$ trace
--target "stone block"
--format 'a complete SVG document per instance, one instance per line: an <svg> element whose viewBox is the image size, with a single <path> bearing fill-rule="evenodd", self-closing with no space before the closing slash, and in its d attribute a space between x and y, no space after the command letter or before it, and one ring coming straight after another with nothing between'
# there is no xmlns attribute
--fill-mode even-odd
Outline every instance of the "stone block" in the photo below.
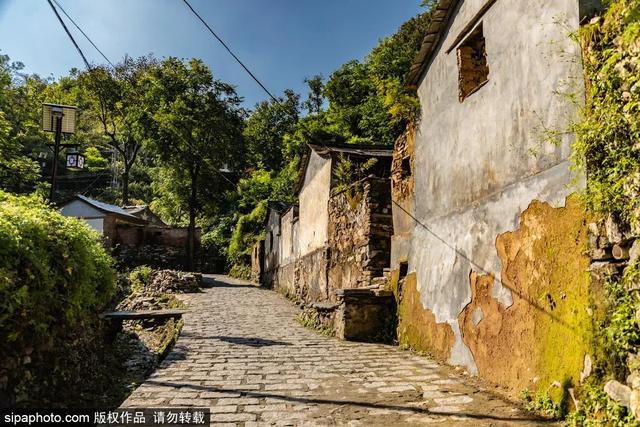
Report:
<svg viewBox="0 0 640 427"><path fill-rule="evenodd" d="M391 342L395 336L397 324L395 297L386 293L379 295L368 289L340 289L336 294L340 305L336 313L334 327L337 337L344 340L374 342Z"/></svg>

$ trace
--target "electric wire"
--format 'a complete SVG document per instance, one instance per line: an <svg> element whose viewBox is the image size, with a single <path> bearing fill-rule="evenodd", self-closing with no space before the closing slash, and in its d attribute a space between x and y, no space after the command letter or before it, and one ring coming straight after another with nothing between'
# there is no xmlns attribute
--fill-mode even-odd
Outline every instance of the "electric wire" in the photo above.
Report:
<svg viewBox="0 0 640 427"><path fill-rule="evenodd" d="M228 52L244 69L252 78L270 97L274 102L279 103L279 101L265 86L249 69L237 56L230 48L214 31L209 25L198 13L191 5L187 0L182 0L185 4L191 11L202 23L208 30L222 45Z"/></svg>
<svg viewBox="0 0 640 427"><path fill-rule="evenodd" d="M97 46L92 40L73 19L69 15L57 0L52 0L55 4L63 13L78 30L89 42L96 50L105 60L113 69L115 66Z"/></svg>
<svg viewBox="0 0 640 427"><path fill-rule="evenodd" d="M81 49L75 40L60 16L52 2L55 2L65 14L83 34L96 49L96 50L102 54L101 50L97 47L72 19L68 16L60 6L56 0L47 0L47 1L51 7L60 23L76 48L83 60L87 69L91 72L92 68ZM217 173L222 178L234 186L237 185L214 166L207 162L207 158L204 163L211 170ZM186 143L191 150L195 150L192 144L180 133L174 130L173 133L184 142ZM112 63L103 55L103 56L112 66L114 68Z"/></svg>
<svg viewBox="0 0 640 427"><path fill-rule="evenodd" d="M72 42L78 52L82 58L87 68L91 70L90 64L81 49L72 35L56 9L51 0L47 0L50 6L57 18L66 33Z"/></svg>

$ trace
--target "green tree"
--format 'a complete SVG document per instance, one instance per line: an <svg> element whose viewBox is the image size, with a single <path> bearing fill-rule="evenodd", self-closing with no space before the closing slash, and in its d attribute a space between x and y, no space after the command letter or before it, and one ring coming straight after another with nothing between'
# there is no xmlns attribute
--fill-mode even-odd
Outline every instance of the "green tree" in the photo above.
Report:
<svg viewBox="0 0 640 427"><path fill-rule="evenodd" d="M153 105L155 112L153 116L155 133L153 147L158 157L159 175L164 177L162 186L155 186L161 197L173 199L170 204L179 208L175 216L182 216L186 212L188 219L188 268L193 268L194 264L196 219L210 199L221 187L222 176L220 169L231 161L232 146L242 140L244 112L240 105L241 101L232 86L213 78L211 71L201 60L194 59L184 62L175 58L168 58L152 71L149 76L151 83L147 101Z"/></svg>
<svg viewBox="0 0 640 427"><path fill-rule="evenodd" d="M343 139L353 143L367 143L391 145L406 127L407 123L418 119L419 103L415 92L405 87L405 78L424 37L424 32L431 18L431 13L427 11L411 19L401 26L396 33L380 41L362 62L354 60L347 62L332 74L323 89L323 95L329 100L326 118L327 129L330 133L342 135Z"/></svg>
<svg viewBox="0 0 640 427"><path fill-rule="evenodd" d="M95 67L79 75L79 81L91 96L92 104L90 110L92 118L97 126L106 137L106 144L113 148L120 156L122 167L121 175L122 185L122 204L129 204L129 191L130 173L148 136L148 130L152 122L152 114L145 103L149 80L145 76L158 62L151 56L142 57L135 59L127 56L113 68L102 66Z"/></svg>
<svg viewBox="0 0 640 427"><path fill-rule="evenodd" d="M309 88L309 92L307 100L303 102L303 107L307 110L308 114L318 114L322 112L324 101L323 91L324 87L323 76L319 74L312 77L307 77L303 80Z"/></svg>
<svg viewBox="0 0 640 427"><path fill-rule="evenodd" d="M284 96L275 101L264 101L258 104L248 119L244 131L244 135L249 166L263 168L270 171L279 170L284 166L284 160L282 146L284 136L293 129L299 118L300 112L300 96L291 90L285 90Z"/></svg>
<svg viewBox="0 0 640 427"><path fill-rule="evenodd" d="M21 137L24 133L26 127L20 121L24 111L21 104L16 102L19 98L20 90L15 84L16 74L22 67L22 63L12 63L7 55L0 55L0 188L14 192L22 192L32 188L37 179L39 170L37 163L27 155L25 147Z"/></svg>

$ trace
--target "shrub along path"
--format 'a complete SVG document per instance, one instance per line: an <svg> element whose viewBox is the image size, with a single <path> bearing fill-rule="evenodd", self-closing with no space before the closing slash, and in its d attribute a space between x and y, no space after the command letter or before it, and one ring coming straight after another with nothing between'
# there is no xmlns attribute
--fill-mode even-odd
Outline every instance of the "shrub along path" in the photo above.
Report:
<svg viewBox="0 0 640 427"><path fill-rule="evenodd" d="M434 423L441 425L493 426L548 425L516 407L478 388L449 368L390 346L346 342L324 337L301 326L295 320L298 310L288 301L277 294L222 276L209 277L210 286L202 293L186 296L190 312L186 314L184 329L173 350L162 363L159 369L123 403L123 407L181 407L190 406L211 407L212 424L247 425L420 425Z"/></svg>

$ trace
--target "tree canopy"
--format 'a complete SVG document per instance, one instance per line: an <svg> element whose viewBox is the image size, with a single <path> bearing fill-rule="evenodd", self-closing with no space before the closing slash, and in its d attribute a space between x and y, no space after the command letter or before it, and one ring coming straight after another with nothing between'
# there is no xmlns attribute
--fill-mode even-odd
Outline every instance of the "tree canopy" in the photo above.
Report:
<svg viewBox="0 0 640 427"><path fill-rule="evenodd" d="M252 244L260 238L268 201L294 202L296 196L291 190L298 178L300 161L311 142L391 145L409 122L417 120L418 102L415 93L405 88L404 80L431 15L425 12L403 24L396 33L384 39L363 59L347 61L327 78L317 75L304 78L309 90L305 98L291 90L285 90L279 97L258 103L251 111L246 111L234 87L215 78L211 70L199 59L183 60L172 57L159 61L151 55L135 58L126 56L114 66L93 66L84 72L73 68L67 75L55 80L21 73L22 64L0 55L0 188L14 192L28 192L46 185L52 166L52 156L46 144L52 137L40 129L41 103L51 102L78 106L77 132L67 140L79 144L86 158L86 170L78 174L86 184L58 190L67 196L79 192L113 203L146 203L169 224L189 226L189 253L194 254L193 234L196 226L202 228L204 248L217 252L219 257L239 266L248 263ZM74 174L59 167L72 184Z"/></svg>

